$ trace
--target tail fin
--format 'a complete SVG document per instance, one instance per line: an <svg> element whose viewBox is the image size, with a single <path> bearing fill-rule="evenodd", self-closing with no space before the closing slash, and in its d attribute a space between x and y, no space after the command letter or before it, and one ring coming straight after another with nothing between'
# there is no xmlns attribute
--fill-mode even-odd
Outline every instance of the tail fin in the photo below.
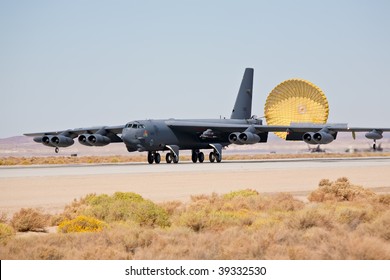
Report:
<svg viewBox="0 0 390 280"><path fill-rule="evenodd" d="M252 68L246 68L244 74L241 84L232 113L230 119L247 119L251 118L252 96L253 83L253 79L254 69Z"/></svg>

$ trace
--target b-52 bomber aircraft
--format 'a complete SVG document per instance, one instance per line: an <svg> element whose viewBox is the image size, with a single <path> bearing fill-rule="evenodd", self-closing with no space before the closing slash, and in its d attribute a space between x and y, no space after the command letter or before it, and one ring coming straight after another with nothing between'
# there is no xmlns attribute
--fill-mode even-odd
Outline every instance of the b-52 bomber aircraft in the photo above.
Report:
<svg viewBox="0 0 390 280"><path fill-rule="evenodd" d="M123 142L129 152L148 152L147 160L150 164L154 163L158 164L161 160L160 151L166 151L165 159L167 163L179 163L179 150L191 150L193 163L205 161L205 155L201 150L211 150L209 157L209 162L222 162L222 149L231 144L243 145L267 142L269 132L287 132L286 140L304 141L309 144L328 144L335 140L338 132L366 132L366 138L374 140L373 148L375 149L375 141L382 138L383 131L390 131L390 128L351 128L344 124L291 123L290 125L263 125L262 120L251 116L253 80L254 69L248 67L244 73L235 104L232 111L230 119L189 119L139 120L130 122L125 125L82 128L51 132L31 133L25 135L34 137L34 141L50 147L54 147L57 154L60 148L73 145L76 137L81 145L92 146L103 146L113 143Z"/></svg>

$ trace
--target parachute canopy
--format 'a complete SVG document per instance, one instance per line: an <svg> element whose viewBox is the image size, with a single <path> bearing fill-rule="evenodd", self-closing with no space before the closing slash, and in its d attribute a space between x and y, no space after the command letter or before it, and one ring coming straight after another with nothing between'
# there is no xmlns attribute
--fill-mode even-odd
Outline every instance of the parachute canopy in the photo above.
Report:
<svg viewBox="0 0 390 280"><path fill-rule="evenodd" d="M268 96L265 105L265 117L268 125L289 125L292 123L308 123L323 124L327 122L329 111L328 101L322 90L311 82L301 79L290 79L281 83L274 88ZM284 132L275 132L276 135L285 140L288 133Z"/></svg>

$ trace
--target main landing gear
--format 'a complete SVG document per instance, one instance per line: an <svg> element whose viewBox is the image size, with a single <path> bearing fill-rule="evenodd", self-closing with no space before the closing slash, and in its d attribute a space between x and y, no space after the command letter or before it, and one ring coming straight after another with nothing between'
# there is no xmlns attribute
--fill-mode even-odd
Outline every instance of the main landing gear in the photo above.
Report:
<svg viewBox="0 0 390 280"><path fill-rule="evenodd" d="M191 158L193 163L195 163L198 161L201 163L203 163L205 158L204 153L199 151L200 150L194 150L193 149ZM209 155L209 160L211 163L215 162L215 161L219 163L222 159L221 154L215 151L211 151Z"/></svg>
<svg viewBox="0 0 390 280"><path fill-rule="evenodd" d="M148 154L147 159L149 164L153 164L154 163L159 164L161 161L161 155L157 152L148 152ZM166 162L169 163L177 163L179 162L179 158L178 157L173 155L174 154L170 152L166 154Z"/></svg>
<svg viewBox="0 0 390 280"><path fill-rule="evenodd" d="M55 153L59 153L59 148L57 146L55 149Z"/></svg>

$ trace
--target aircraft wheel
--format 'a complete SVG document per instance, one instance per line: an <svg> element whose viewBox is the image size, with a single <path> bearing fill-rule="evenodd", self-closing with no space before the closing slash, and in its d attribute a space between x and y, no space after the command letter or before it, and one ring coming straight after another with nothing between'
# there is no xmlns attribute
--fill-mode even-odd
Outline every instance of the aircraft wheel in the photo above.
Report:
<svg viewBox="0 0 390 280"><path fill-rule="evenodd" d="M216 156L215 158L215 153L214 152L210 152L209 156L209 160L211 163L215 162Z"/></svg>
<svg viewBox="0 0 390 280"><path fill-rule="evenodd" d="M166 156L166 161L167 163L171 163L172 161L172 157L171 153L167 153Z"/></svg>
<svg viewBox="0 0 390 280"><path fill-rule="evenodd" d="M59 153L59 148L57 146L55 149L55 153Z"/></svg>
<svg viewBox="0 0 390 280"><path fill-rule="evenodd" d="M219 164L222 160L222 155L217 153L215 153L216 160Z"/></svg>
<svg viewBox="0 0 390 280"><path fill-rule="evenodd" d="M152 153L150 152L149 151L147 158L149 164L153 164L154 161L154 157Z"/></svg>
<svg viewBox="0 0 390 280"><path fill-rule="evenodd" d="M159 153L155 153L154 158L155 163L158 164L160 163L161 159L161 157Z"/></svg>
<svg viewBox="0 0 390 280"><path fill-rule="evenodd" d="M198 159L198 155L195 151L194 153L193 151L192 156L191 158L193 163L196 163Z"/></svg>
<svg viewBox="0 0 390 280"><path fill-rule="evenodd" d="M179 162L179 157L177 156L173 156L173 163L175 163L175 164Z"/></svg>
<svg viewBox="0 0 390 280"><path fill-rule="evenodd" d="M203 163L204 161L204 153L203 152L199 152L198 155L198 159L200 163Z"/></svg>

